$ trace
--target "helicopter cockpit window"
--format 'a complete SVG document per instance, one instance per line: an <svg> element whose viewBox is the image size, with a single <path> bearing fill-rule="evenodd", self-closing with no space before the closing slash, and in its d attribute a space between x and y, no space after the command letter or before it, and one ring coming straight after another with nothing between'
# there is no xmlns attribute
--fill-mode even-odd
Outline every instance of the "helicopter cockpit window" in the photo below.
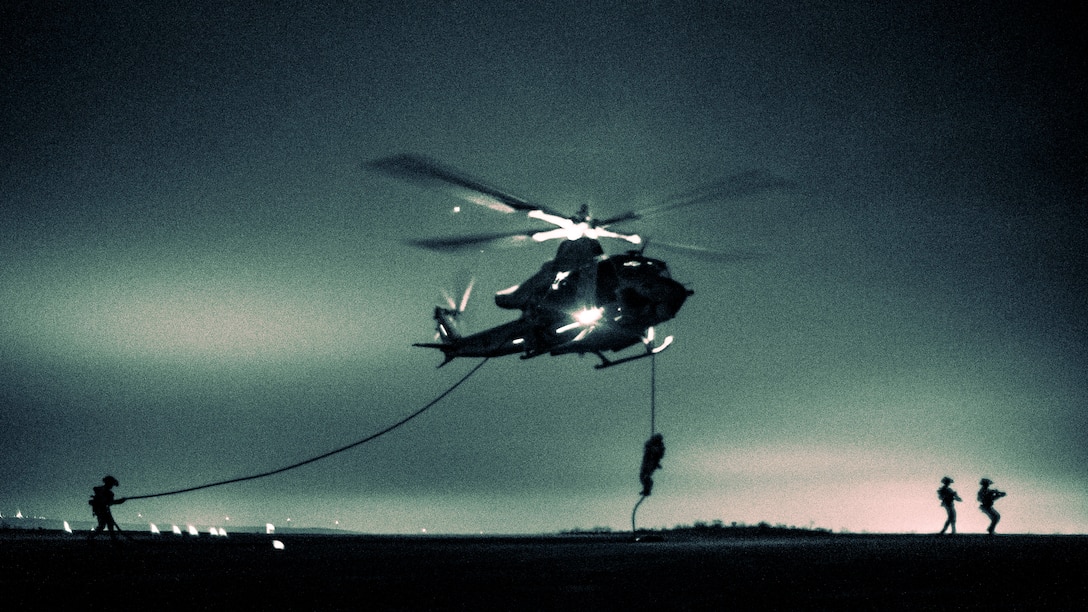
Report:
<svg viewBox="0 0 1088 612"><path fill-rule="evenodd" d="M630 256L623 258L617 258L619 264L618 269L619 273L623 276L630 277L658 277L671 278L670 274L666 265L661 261L642 257Z"/></svg>
<svg viewBox="0 0 1088 612"><path fill-rule="evenodd" d="M614 300L619 284L618 274L612 260L605 259L597 265L597 284L596 291L598 304L608 303Z"/></svg>

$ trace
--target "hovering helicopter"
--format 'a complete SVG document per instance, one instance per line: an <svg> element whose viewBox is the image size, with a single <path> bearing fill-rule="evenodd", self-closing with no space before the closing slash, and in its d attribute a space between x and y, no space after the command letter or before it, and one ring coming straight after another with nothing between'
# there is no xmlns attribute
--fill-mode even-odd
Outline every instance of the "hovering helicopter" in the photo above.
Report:
<svg viewBox="0 0 1088 612"><path fill-rule="evenodd" d="M425 186L452 188L467 201L504 213L525 212L529 218L552 225L541 229L409 241L415 246L449 252L500 241L533 242L560 240L556 255L526 281L494 294L496 306L522 312L517 319L467 336L458 331L458 316L464 311L471 284L459 304L447 295L447 305L435 307L436 342L413 345L441 350L445 358L440 367L458 357L491 357L519 354L524 360L544 354L590 353L600 358L598 369L648 357L666 349L673 341L672 335L656 342L654 327L675 317L693 291L672 278L665 261L643 255L646 243L639 235L612 231L609 227L722 196L736 196L781 185L781 181L758 172L739 175L687 196L682 201L641 213L631 212L600 220L593 218L585 204L572 216L521 199L428 158L405 153L367 163L371 169ZM637 247L617 255L607 255L598 240L604 238L621 240ZM611 360L603 353L622 351L640 343L644 347L637 354ZM707 251L680 245L667 245L681 250ZM742 254L730 256L749 259L750 255Z"/></svg>

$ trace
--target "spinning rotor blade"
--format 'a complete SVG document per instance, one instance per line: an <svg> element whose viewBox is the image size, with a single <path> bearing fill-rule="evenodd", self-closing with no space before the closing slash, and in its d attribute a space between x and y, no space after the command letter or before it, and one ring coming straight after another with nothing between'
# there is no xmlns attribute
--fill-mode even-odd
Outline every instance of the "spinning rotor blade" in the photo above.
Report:
<svg viewBox="0 0 1088 612"><path fill-rule="evenodd" d="M461 199L505 213L526 212L528 217L551 224L554 228L413 240L407 242L418 247L449 252L476 248L483 245L496 246L511 246L533 241L612 238L621 239L636 245L643 242L639 235L611 231L609 226L647 218L682 208L719 200L737 199L795 185L790 181L760 170L741 173L676 196L658 206L642 211L631 211L601 220L592 219L585 205L574 217L537 205L495 188L479 180L430 158L409 154L400 154L368 162L366 166L374 170L427 187L448 188ZM760 258L762 253L728 252L686 245L654 242L662 247L723 261L739 261Z"/></svg>
<svg viewBox="0 0 1088 612"><path fill-rule="evenodd" d="M459 301L455 300L451 294L445 290L441 291L443 297L450 310L459 314L465 312L468 302L470 298L476 281L475 277L471 277L468 282L462 295Z"/></svg>
<svg viewBox="0 0 1088 612"><path fill-rule="evenodd" d="M490 186L457 170L425 157L408 154L403 154L368 162L366 166L395 177L429 187L454 187L456 195L472 203L484 206L504 213L542 211L549 214L564 215L534 204Z"/></svg>
<svg viewBox="0 0 1088 612"><path fill-rule="evenodd" d="M462 298L458 306L458 312L464 312L466 308L472 292L475 282L475 277L470 279L470 280L462 296Z"/></svg>
<svg viewBox="0 0 1088 612"><path fill-rule="evenodd" d="M724 263L733 262L753 261L768 258L769 254L756 252L734 250L726 251L685 244L654 240L646 242L648 247L651 243L654 248L658 247L676 252L680 252L700 258Z"/></svg>
<svg viewBox="0 0 1088 612"><path fill-rule="evenodd" d="M640 220L643 216L634 211L630 211L604 220L597 221L596 225L600 227L607 227L607 226L628 221Z"/></svg>
<svg viewBox="0 0 1088 612"><path fill-rule="evenodd" d="M530 231L508 232L483 234L442 238L415 239L406 242L411 245L438 251L453 252L465 250L485 245L492 246L515 246L531 240L531 236L544 230L528 230Z"/></svg>
<svg viewBox="0 0 1088 612"><path fill-rule="evenodd" d="M643 217L640 213L630 210L617 216L599 220L594 219L593 224L595 228L606 228L610 225L614 225L617 223L622 223L628 221L637 221Z"/></svg>
<svg viewBox="0 0 1088 612"><path fill-rule="evenodd" d="M673 197L672 201L634 214L634 218L643 219L681 208L697 205L717 200L737 199L783 188L793 187L796 183L760 170L755 170L741 173Z"/></svg>

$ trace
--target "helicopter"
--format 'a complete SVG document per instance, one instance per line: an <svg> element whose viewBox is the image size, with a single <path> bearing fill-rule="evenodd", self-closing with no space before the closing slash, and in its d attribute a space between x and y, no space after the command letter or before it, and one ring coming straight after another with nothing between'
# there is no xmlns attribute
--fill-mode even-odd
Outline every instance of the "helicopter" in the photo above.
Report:
<svg viewBox="0 0 1088 612"><path fill-rule="evenodd" d="M597 370L656 355L673 344L672 335L657 342L654 327L675 317L694 291L672 278L666 262L643 254L647 243L639 234L616 232L609 227L724 196L736 196L778 186L782 181L759 172L739 175L686 195L681 201L641 212L630 212L604 219L595 219L584 204L573 216L521 199L430 158L412 154L400 154L366 163L369 169L423 186L453 189L458 196L470 202L503 213L521 213L550 226L518 231L408 241L415 246L449 253L501 241L520 243L560 240L555 256L524 282L495 293L494 302L499 308L520 311L518 319L466 336L458 330L458 317L463 313L472 287L471 282L459 303L447 295L446 304L434 307L433 317L437 326L435 342L417 343L412 346L439 349L445 357L439 368L459 357L494 357L517 354L524 360L541 355L592 354L600 359ZM606 238L623 241L635 247L619 254L607 255L599 241ZM642 348L634 354L620 358L607 358L604 352L619 352L640 344ZM661 242L663 246L697 252L708 250ZM750 254L731 254L735 258L750 258Z"/></svg>

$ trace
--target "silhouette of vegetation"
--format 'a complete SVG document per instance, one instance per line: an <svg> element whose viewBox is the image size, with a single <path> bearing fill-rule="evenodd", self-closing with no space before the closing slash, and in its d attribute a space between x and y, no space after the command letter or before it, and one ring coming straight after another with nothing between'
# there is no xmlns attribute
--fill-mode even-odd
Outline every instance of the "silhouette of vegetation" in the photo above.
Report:
<svg viewBox="0 0 1088 612"><path fill-rule="evenodd" d="M576 535L587 534L609 534L613 532L612 527L602 526L596 526L588 529L578 528L578 527L562 531L562 534Z"/></svg>
<svg viewBox="0 0 1088 612"><path fill-rule="evenodd" d="M764 522L752 525L734 521L727 525L721 520L715 520L711 522L697 521L692 524L678 524L670 528L647 528L637 530L640 535L649 533L712 538L717 537L786 536L809 535L829 535L833 533L830 529L812 526L800 527L778 523L774 525ZM568 535L605 534L615 533L611 528L598 526L590 529L578 528L569 529L560 533Z"/></svg>

